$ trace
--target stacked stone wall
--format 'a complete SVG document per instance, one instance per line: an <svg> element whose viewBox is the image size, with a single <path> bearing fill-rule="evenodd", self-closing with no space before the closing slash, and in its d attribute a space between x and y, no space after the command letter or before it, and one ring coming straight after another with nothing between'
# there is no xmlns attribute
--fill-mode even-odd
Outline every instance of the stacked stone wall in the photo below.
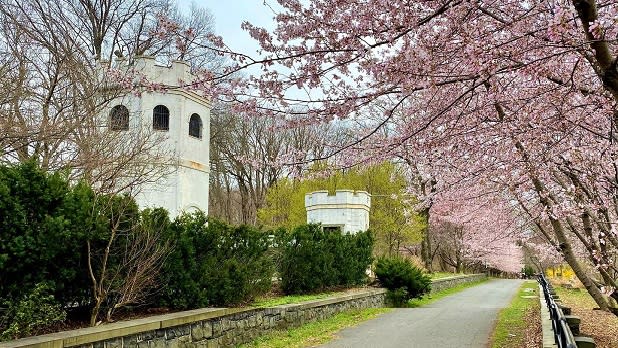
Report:
<svg viewBox="0 0 618 348"><path fill-rule="evenodd" d="M479 281L488 277L484 274L474 274L472 275L463 275L457 276L438 279L432 281L432 286L431 293L435 293L446 289L454 287L461 284Z"/></svg>
<svg viewBox="0 0 618 348"><path fill-rule="evenodd" d="M170 314L82 329L39 336L8 342L0 343L0 347L43 347L56 348L69 347L92 348L148 348L203 347L211 348L232 347L248 342L271 330L297 327L305 323L328 318L338 313L353 309L377 308L385 306L386 296L386 289L368 289L355 294L336 296L331 298L268 308L244 308L202 309Z"/></svg>
<svg viewBox="0 0 618 348"><path fill-rule="evenodd" d="M81 329L38 336L0 343L0 348L9 347L34 347L57 348L71 347L90 348L149 348L200 347L211 348L234 347L240 344L249 342L272 330L292 328L311 322L328 318L336 314L353 309L378 308L386 306L386 290L373 288L351 294L335 296L329 298L267 308L214 308L200 309L145 318ZM438 279L432 282L432 293L467 282L472 282L486 278L483 274Z"/></svg>

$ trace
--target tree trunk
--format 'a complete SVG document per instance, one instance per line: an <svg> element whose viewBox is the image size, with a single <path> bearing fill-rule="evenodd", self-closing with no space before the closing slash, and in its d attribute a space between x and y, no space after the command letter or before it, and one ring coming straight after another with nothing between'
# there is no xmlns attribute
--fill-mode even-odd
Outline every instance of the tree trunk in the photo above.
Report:
<svg viewBox="0 0 618 348"><path fill-rule="evenodd" d="M421 257L425 267L429 273L433 273L432 260L432 253L431 238L429 226L429 208L425 208L419 213L424 219L426 223L423 232L423 238L421 244Z"/></svg>
<svg viewBox="0 0 618 348"><path fill-rule="evenodd" d="M90 326L92 327L96 325L97 319L100 309L101 305L101 301L97 300L91 312L90 319Z"/></svg>

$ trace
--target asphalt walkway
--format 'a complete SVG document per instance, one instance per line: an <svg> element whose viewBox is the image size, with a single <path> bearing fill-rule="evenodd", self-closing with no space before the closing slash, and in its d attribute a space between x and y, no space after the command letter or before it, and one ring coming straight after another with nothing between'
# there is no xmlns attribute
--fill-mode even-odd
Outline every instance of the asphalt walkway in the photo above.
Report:
<svg viewBox="0 0 618 348"><path fill-rule="evenodd" d="M490 281L444 298L422 308L398 309L350 328L345 329L337 334L337 338L325 345L319 346L326 348L391 348L398 347L439 348L456 348L465 347L482 348L487 346L491 334L499 311L508 305L523 281L515 280L499 279Z"/></svg>

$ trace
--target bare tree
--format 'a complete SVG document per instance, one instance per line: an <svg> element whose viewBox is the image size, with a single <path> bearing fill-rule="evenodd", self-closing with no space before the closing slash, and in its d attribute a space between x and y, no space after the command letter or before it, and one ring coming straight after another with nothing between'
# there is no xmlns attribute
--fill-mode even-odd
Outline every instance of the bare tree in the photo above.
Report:
<svg viewBox="0 0 618 348"><path fill-rule="evenodd" d="M237 116L223 109L213 111L211 118L211 150L210 203L209 214L233 223L256 224L256 211L263 206L267 190L273 186L280 178L288 176L293 172L300 173L310 164L312 159L326 156L341 135L339 129L332 125L309 125L292 129L280 128L275 120L267 117L257 117L249 119Z"/></svg>
<svg viewBox="0 0 618 348"><path fill-rule="evenodd" d="M163 234L168 225L167 215L159 211L149 212L140 217L132 200L125 197L101 196L93 210L93 214L97 219L106 216L109 220L109 228L101 234L91 230L91 238L87 242L87 254L88 272L91 280L93 303L90 320L92 326L96 325L102 308L106 307L105 321L111 321L112 315L116 309L132 304L139 304L147 297L148 291L156 285L157 277L165 259L171 250L169 242L165 240Z"/></svg>

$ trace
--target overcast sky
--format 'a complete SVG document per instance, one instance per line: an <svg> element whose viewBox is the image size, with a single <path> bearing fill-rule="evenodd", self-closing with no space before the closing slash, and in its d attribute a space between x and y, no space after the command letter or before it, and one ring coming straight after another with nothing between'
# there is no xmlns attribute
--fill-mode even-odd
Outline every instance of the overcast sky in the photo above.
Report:
<svg viewBox="0 0 618 348"><path fill-rule="evenodd" d="M243 21L248 21L255 25L269 29L274 29L273 12L268 6L264 5L264 0L203 0L199 1L187 0L178 0L181 7L188 10L190 4L194 2L200 6L209 9L215 18L216 26L216 31L233 50L255 56L255 52L259 47L255 41L244 31L240 28ZM274 6L279 5L273 0L266 0L269 5Z"/></svg>

